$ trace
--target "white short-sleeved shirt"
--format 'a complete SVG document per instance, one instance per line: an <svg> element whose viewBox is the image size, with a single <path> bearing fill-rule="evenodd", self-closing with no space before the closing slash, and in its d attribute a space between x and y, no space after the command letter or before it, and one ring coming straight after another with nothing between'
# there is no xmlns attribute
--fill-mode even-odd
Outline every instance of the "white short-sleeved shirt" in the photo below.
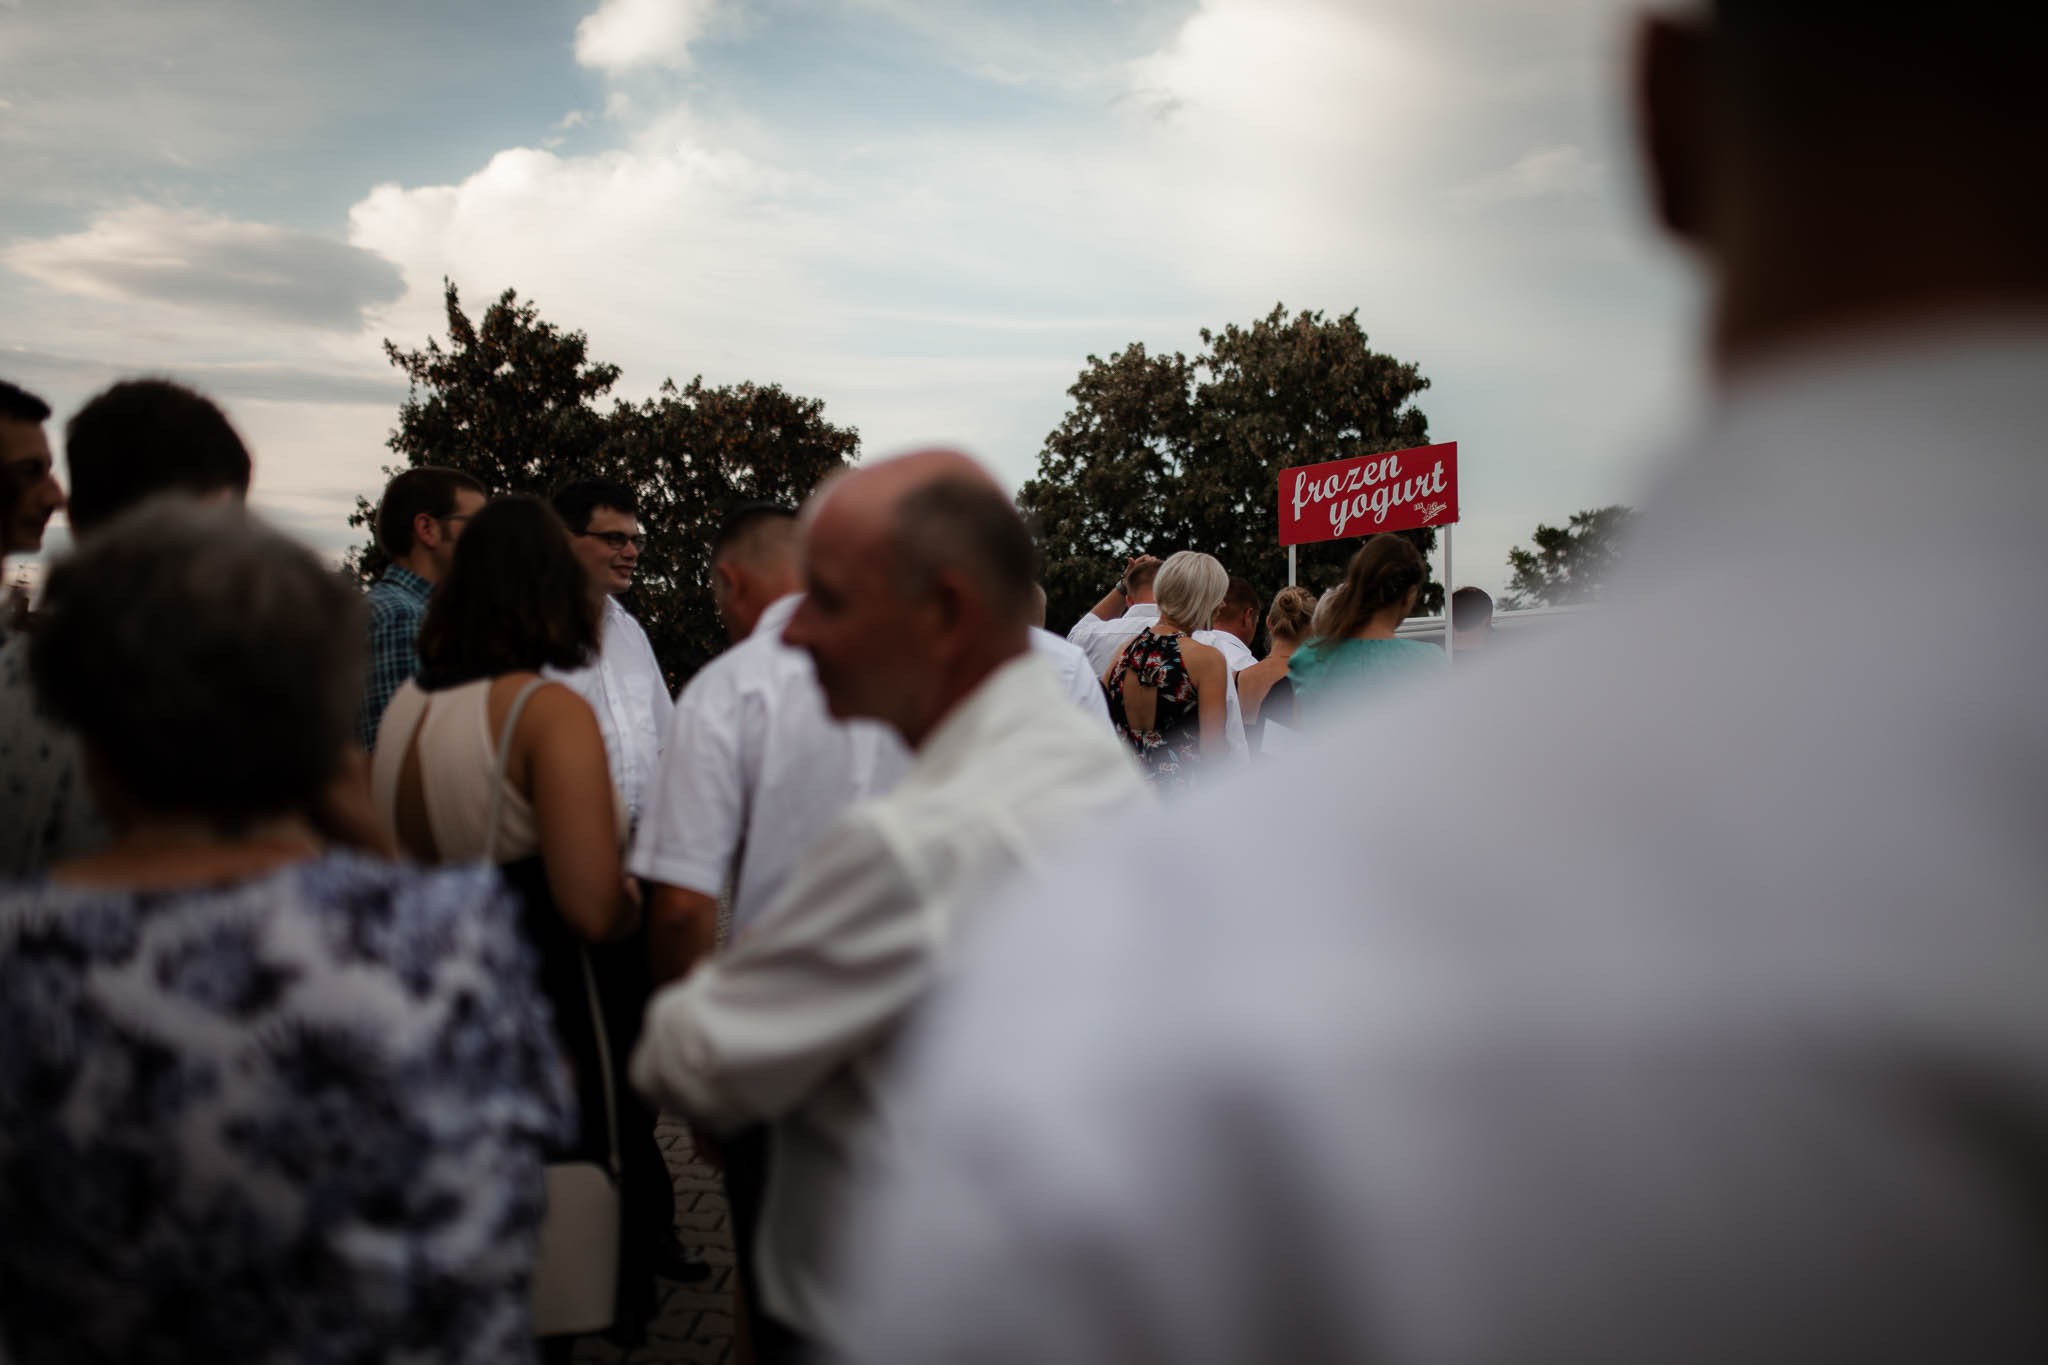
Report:
<svg viewBox="0 0 2048 1365"><path fill-rule="evenodd" d="M625 804L629 821L637 823L644 812L647 790L657 770L673 704L662 671L643 628L614 598L606 597L598 658L579 670L544 669L545 675L574 689L591 707L603 737L615 787Z"/></svg>
<svg viewBox="0 0 2048 1365"><path fill-rule="evenodd" d="M888 791L910 764L909 753L893 730L874 721L839 722L831 718L810 657L780 638L802 597L791 594L768 606L749 636L698 671L678 697L662 763L628 861L629 871L644 879L714 897L732 882L734 933L744 929L779 892L792 869L814 841L855 802Z"/></svg>
<svg viewBox="0 0 2048 1365"><path fill-rule="evenodd" d="M1365 1360L1412 1363L2027 1360L2048 1358L2038 1178L2048 1159L2048 628L2029 595L2048 578L2048 326L1782 361L1742 380L1647 504L1601 611L1431 690L1389 697L1251 776L1131 826L1001 915L929 1014L908 1062L896 1182L846 1221L863 1320L848 1358L891 1365ZM1139 846L1287 848L1283 878L1258 859L1131 859Z"/></svg>
<svg viewBox="0 0 2048 1365"><path fill-rule="evenodd" d="M1034 626L1030 634L1033 651L1052 665L1070 699L1087 714L1098 719L1108 728L1112 725L1105 696L1096 673L1092 671L1085 651L1056 635Z"/></svg>
<svg viewBox="0 0 2048 1365"><path fill-rule="evenodd" d="M953 948L1009 879L1058 867L1069 839L1140 815L1154 800L1124 746L1071 703L1043 661L1026 653L996 670L933 731L892 793L852 809L811 849L776 899L733 946L657 996L629 1070L634 1085L664 1107L720 1132L767 1120L773 1124L771 1175L760 1231L761 1298L769 1312L827 1348L841 1343L848 1307L828 1258L853 1191L873 1178L869 1163L886 1163L898 1132L885 1077L895 1028L941 972Z"/></svg>
<svg viewBox="0 0 2048 1365"><path fill-rule="evenodd" d="M1121 616L1105 619L1090 613L1084 614L1068 632L1066 639L1084 651L1096 676L1100 677L1115 659L1123 646L1158 618L1160 613L1156 603L1139 603L1128 606Z"/></svg>

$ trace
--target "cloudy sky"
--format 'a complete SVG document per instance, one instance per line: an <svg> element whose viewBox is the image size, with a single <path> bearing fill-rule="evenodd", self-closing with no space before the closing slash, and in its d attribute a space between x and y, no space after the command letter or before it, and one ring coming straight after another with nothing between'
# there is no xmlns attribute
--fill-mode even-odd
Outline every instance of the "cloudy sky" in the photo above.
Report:
<svg viewBox="0 0 2048 1365"><path fill-rule="evenodd" d="M413 346L437 331L444 274L477 306L510 285L623 369L622 396L644 396L666 377L772 381L825 400L828 417L859 428L869 457L932 441L965 445L1014 485L1029 476L1084 358L1131 344L1194 352L1201 329L1293 307L1358 313L1375 346L1422 365L1433 439L1461 442L1463 505L1456 578L1497 589L1508 549L1541 521L1637 494L1661 440L1694 400L1696 280L1646 225L1624 100L1629 0L409 0L0 0L0 151L10 171L0 221L0 374L45 394L62 417L119 374L167 371L218 396L257 454L257 502L324 550L340 551L354 494L375 492L402 386L381 356L383 337Z"/></svg>

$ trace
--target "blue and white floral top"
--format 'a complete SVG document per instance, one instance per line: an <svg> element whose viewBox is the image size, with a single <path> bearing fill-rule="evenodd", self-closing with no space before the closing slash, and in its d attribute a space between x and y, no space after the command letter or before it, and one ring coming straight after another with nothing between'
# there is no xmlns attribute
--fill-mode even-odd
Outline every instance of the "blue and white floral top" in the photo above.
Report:
<svg viewBox="0 0 2048 1365"><path fill-rule="evenodd" d="M340 852L243 883L213 889L138 893L35 884L0 894L0 1356L20 1365L62 1360L256 1362L519 1361L533 1358L527 1286L543 1204L543 1154L574 1136L574 1102L511 898L495 870L479 865L423 870Z"/></svg>

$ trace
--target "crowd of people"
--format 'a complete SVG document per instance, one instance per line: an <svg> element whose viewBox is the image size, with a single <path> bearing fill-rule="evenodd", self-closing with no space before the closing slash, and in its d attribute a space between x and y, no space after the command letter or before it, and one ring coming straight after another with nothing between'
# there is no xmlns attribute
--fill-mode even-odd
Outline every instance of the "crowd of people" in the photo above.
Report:
<svg viewBox="0 0 2048 1365"><path fill-rule="evenodd" d="M1139 556L1064 636L1046 630L1033 533L985 467L929 449L840 472L799 507L743 505L701 551L730 647L673 693L628 601L645 542L630 486L582 479L541 500L428 466L393 478L374 518L384 569L367 595L245 506L255 464L215 402L162 378L115 383L67 421L60 484L38 396L0 382L0 526L7 555L32 554L64 506L74 542L0 648L0 1360L563 1360L591 1332L631 1342L667 1280L704 1275L679 1243L656 1115L684 1120L725 1177L751 1358L872 1362L2034 1360L2048 1353L2040 1172L2048 1169L2047 736L2035 694L2048 637L2002 590L2044 575L2040 380L2048 371L2048 191L2009 172L2048 128L2038 83L1998 84L2038 49L2038 18L1970 3L1944 11L1721 0L1711 18L1650 20L1642 43L1644 137L1660 214L1710 263L1718 405L1638 524L1625 592L1549 638L1470 668L1399 632L1427 581L1422 556L1398 535L1365 539L1330 592L1259 594L1199 549ZM1461 659L1490 638L1491 600L1460 588L1446 623ZM1825 613L1743 613L1795 585Z"/></svg>

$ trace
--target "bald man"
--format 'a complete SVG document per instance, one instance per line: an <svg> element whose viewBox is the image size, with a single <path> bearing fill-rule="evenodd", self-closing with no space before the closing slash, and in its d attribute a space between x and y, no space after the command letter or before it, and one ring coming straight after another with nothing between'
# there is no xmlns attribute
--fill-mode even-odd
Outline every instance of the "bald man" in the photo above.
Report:
<svg viewBox="0 0 2048 1365"><path fill-rule="evenodd" d="M769 1329L757 1346L767 1360L842 1345L848 1310L828 1262L849 1197L884 1166L877 1138L897 1125L880 1081L892 1040L939 973L946 950L1007 880L1052 861L1068 837L1146 806L1150 795L1123 746L1075 707L1028 641L1036 549L1015 507L977 463L954 452L924 452L866 468L835 483L813 507L805 544L805 592L783 635L809 655L833 717L885 722L915 754L909 770L889 795L853 808L804 856L785 888L733 944L654 1000L631 1079L652 1100L715 1133L771 1124L770 1176L754 1265Z"/></svg>

